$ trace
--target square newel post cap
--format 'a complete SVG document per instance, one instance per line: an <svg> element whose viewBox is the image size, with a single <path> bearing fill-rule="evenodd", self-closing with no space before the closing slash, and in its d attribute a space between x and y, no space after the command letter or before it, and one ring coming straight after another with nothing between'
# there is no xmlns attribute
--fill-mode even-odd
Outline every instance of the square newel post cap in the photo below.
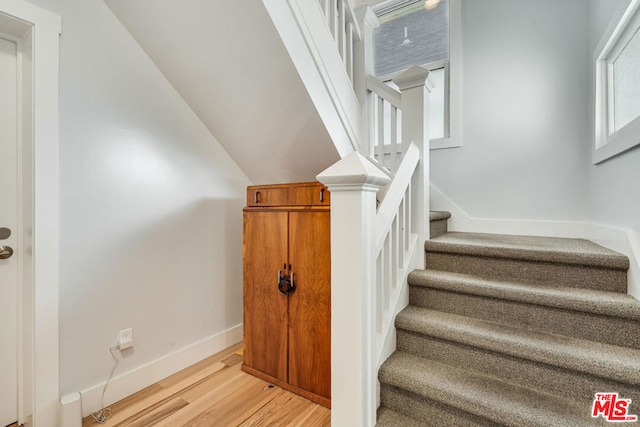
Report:
<svg viewBox="0 0 640 427"><path fill-rule="evenodd" d="M398 86L401 91L418 87L425 86L430 93L435 85L428 75L430 74L429 70L420 66L414 65L391 80Z"/></svg>
<svg viewBox="0 0 640 427"><path fill-rule="evenodd" d="M330 192L343 191L371 191L376 192L390 182L390 178L381 171L366 158L357 151L354 151L316 176L317 180L327 186Z"/></svg>

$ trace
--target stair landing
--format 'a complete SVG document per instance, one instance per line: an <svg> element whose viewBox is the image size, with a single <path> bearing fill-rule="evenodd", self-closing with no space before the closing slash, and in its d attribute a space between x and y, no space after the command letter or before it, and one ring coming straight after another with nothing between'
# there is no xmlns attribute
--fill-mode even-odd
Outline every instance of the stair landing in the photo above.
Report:
<svg viewBox="0 0 640 427"><path fill-rule="evenodd" d="M500 235L477 233L450 232L434 237L425 243L427 269L474 275L488 279L517 281L540 285L590 289L604 291L626 293L627 287L627 270L630 262L627 257L586 240L548 237Z"/></svg>

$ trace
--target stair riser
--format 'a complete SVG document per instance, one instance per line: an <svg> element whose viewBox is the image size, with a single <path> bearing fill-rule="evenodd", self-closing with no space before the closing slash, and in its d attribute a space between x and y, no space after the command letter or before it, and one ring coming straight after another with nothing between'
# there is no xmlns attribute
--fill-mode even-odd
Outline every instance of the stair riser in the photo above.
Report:
<svg viewBox="0 0 640 427"><path fill-rule="evenodd" d="M497 280L508 280L538 284L626 293L627 283L627 272L622 270L564 264L477 256L471 255L445 253L426 251L426 265L428 269L475 275L483 278Z"/></svg>
<svg viewBox="0 0 640 427"><path fill-rule="evenodd" d="M383 384L381 384L381 405L389 408L401 413L406 414L422 422L427 426L474 427L499 427L500 425L473 415L456 408L423 398L407 391Z"/></svg>
<svg viewBox="0 0 640 427"><path fill-rule="evenodd" d="M443 219L441 220L430 221L430 237L432 238L446 233L447 231L447 219Z"/></svg>
<svg viewBox="0 0 640 427"><path fill-rule="evenodd" d="M526 387L563 398L570 398L583 403L587 407L593 402L595 392L613 391L618 392L620 396L631 399L635 402L640 403L640 388L625 384L561 368L553 367L529 360L518 358L444 340L424 335L420 335L398 329L397 334L397 350L403 351L464 369L498 377L510 383Z"/></svg>
<svg viewBox="0 0 640 427"><path fill-rule="evenodd" d="M449 292L439 289L417 286L410 286L409 300L411 305L500 323L531 330L568 336L632 348L640 349L640 322L628 319L616 318L537 305L467 294Z"/></svg>

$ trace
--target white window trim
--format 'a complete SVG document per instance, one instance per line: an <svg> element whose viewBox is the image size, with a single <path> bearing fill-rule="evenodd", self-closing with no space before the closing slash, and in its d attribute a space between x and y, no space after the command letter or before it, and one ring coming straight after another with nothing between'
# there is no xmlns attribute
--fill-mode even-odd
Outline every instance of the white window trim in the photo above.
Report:
<svg viewBox="0 0 640 427"><path fill-rule="evenodd" d="M449 0L449 32L449 60L424 64L420 66L430 70L445 68L445 95L444 129L445 137L430 139L430 150L462 147L461 106L462 49L462 43L461 0ZM379 77L386 83L405 70Z"/></svg>
<svg viewBox="0 0 640 427"><path fill-rule="evenodd" d="M462 147L461 107L461 88L462 66L462 21L461 0L449 0L450 10L449 60L445 70L445 93L449 93L445 98L445 137L430 140L430 150Z"/></svg>
<svg viewBox="0 0 640 427"><path fill-rule="evenodd" d="M606 32L596 51L595 72L595 139L593 147L592 160L595 165L640 145L640 116L617 131L613 131L613 122L611 113L613 99L609 94L614 90L611 81L611 61L617 57L622 49L640 26L640 0L632 0L618 23L613 29Z"/></svg>

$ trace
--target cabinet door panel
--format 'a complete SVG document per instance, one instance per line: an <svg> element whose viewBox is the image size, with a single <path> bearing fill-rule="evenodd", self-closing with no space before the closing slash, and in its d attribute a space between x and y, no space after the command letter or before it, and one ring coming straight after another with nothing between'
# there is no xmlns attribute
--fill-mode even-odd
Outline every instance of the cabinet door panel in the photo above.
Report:
<svg viewBox="0 0 640 427"><path fill-rule="evenodd" d="M287 242L288 212L245 212L243 224L244 228L243 239L244 327L244 363L248 366L283 381L287 381L287 347L288 303L287 296L278 291L278 271L287 260Z"/></svg>
<svg viewBox="0 0 640 427"><path fill-rule="evenodd" d="M330 255L330 212L290 212L289 224L290 264L295 275L296 291L289 296L289 383L293 385L330 399L330 379L331 353L330 348L331 314L331 293L330 280L331 276Z"/></svg>

